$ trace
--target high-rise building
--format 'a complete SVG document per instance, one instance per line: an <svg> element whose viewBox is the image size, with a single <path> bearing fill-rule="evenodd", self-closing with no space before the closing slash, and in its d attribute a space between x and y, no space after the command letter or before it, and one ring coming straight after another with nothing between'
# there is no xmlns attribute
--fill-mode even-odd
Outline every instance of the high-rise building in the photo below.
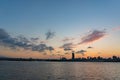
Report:
<svg viewBox="0 0 120 80"><path fill-rule="evenodd" d="M74 52L72 52L72 60L74 60L75 56Z"/></svg>

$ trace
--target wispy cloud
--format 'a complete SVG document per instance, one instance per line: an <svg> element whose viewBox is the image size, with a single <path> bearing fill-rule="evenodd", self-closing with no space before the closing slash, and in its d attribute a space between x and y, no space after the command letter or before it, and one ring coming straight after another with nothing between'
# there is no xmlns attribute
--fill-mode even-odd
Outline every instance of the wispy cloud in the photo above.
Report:
<svg viewBox="0 0 120 80"><path fill-rule="evenodd" d="M67 38L65 38L61 41L66 42L74 40L74 38L65 37Z"/></svg>
<svg viewBox="0 0 120 80"><path fill-rule="evenodd" d="M51 32L50 30L45 34L46 36L46 40L53 38L55 36L55 32Z"/></svg>
<svg viewBox="0 0 120 80"><path fill-rule="evenodd" d="M85 50L82 50L75 52L81 54L84 56L85 52L88 52Z"/></svg>
<svg viewBox="0 0 120 80"><path fill-rule="evenodd" d="M62 48L66 51L73 50L71 49L75 47L76 46L72 43L67 43L63 44L60 48Z"/></svg>
<svg viewBox="0 0 120 80"><path fill-rule="evenodd" d="M115 27L111 30L116 31L120 31L120 26L119 27Z"/></svg>
<svg viewBox="0 0 120 80"><path fill-rule="evenodd" d="M105 30L99 31L101 30L93 30L93 31L89 33L83 37L81 38L81 42L79 44L89 43L93 42L102 38L106 35L106 31Z"/></svg>
<svg viewBox="0 0 120 80"><path fill-rule="evenodd" d="M64 51L69 51L73 49L70 48L64 48Z"/></svg>

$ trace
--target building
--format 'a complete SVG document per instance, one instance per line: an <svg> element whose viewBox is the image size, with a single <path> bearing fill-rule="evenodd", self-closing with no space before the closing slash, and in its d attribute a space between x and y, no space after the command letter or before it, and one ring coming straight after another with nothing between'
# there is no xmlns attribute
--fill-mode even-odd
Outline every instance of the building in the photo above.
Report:
<svg viewBox="0 0 120 80"><path fill-rule="evenodd" d="M72 53L72 60L76 59L75 58L75 55L73 51Z"/></svg>

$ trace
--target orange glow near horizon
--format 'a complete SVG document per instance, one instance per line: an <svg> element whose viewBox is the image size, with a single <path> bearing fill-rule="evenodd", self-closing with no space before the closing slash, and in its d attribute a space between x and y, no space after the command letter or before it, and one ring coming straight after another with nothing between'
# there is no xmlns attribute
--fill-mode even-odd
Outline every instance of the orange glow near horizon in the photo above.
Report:
<svg viewBox="0 0 120 80"><path fill-rule="evenodd" d="M83 56L83 55L79 53L78 55L76 52L75 57L77 58L82 57L89 57L87 56L94 57L99 57L97 56L106 57L112 57L113 55L118 56L120 57L120 45L118 45L118 41L119 43L118 39L116 42L113 41L111 37L108 36L107 39L101 39L100 41L88 44L76 45L73 50L76 51L82 50L86 50L88 52L83 53L86 55ZM71 57L71 51L65 51L62 49L58 47L60 46L56 46L54 51L50 52L51 51L45 51L45 53L37 52L39 51L24 50L25 49L17 50L13 50L9 48L5 47L2 47L1 45L0 50L0 56L15 57L30 58L40 58L44 59L45 57L45 59L49 58L47 59L55 58L59 59L61 57L65 57L70 59ZM89 46L90 46L94 47L89 49L87 47ZM53 44L57 44L56 42ZM110 41L111 39L112 43ZM59 43L58 43L59 45L61 44ZM64 54L67 53L69 54Z"/></svg>

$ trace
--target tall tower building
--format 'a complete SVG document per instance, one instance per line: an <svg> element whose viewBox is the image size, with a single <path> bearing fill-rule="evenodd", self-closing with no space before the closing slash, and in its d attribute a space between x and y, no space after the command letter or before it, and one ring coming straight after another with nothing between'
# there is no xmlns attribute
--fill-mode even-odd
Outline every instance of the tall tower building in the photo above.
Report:
<svg viewBox="0 0 120 80"><path fill-rule="evenodd" d="M72 53L72 60L76 59L75 58L75 55L73 51Z"/></svg>

